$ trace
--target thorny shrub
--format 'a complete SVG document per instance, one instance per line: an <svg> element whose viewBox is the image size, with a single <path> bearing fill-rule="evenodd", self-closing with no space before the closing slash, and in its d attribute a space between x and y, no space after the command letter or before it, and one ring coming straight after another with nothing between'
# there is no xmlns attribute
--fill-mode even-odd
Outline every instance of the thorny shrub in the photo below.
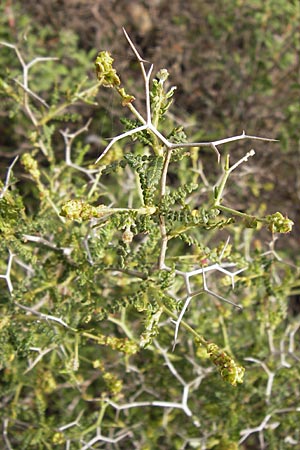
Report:
<svg viewBox="0 0 300 450"><path fill-rule="evenodd" d="M289 313L287 297L299 288L297 269L277 254L275 244L278 236L291 230L293 222L280 212L266 215L241 211L225 202L232 172L250 163L256 153L252 148L239 160L229 156L230 142L249 139L266 141L264 145L271 146L273 140L245 134L210 142L190 143L183 129L175 125L168 115L175 89L168 86L168 72L163 68L151 79L152 66L143 61L127 35L144 77L146 113L137 110L133 93L127 91L113 65L113 57L107 52L100 52L96 60L97 79L71 83L65 95L55 85L55 96L47 97L39 83L47 64L62 66L43 55L27 59L26 52L4 41L1 50L10 62L13 57L22 69L1 77L1 95L12 120L22 122L26 148L13 158L2 180L0 193L1 305L0 340L2 437L6 448L67 449L104 448L211 448L218 449L291 447L300 443L299 433L295 428L299 413L299 375L297 371L299 344L295 338L300 327L299 317ZM74 105L83 102L95 104L98 91L107 88L116 91L121 103L133 116L122 119L125 131L108 144L96 162L84 137L92 123L80 124L80 115L70 118ZM215 180L211 183L201 162L202 147L209 147L215 167ZM270 245L264 249L255 240L263 227L268 231ZM64 156L54 150L60 138L64 145Z"/></svg>

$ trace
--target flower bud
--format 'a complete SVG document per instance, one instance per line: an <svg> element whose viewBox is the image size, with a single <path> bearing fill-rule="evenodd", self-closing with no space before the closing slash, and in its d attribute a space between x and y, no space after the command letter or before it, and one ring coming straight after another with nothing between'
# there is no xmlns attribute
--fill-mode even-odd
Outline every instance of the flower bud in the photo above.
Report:
<svg viewBox="0 0 300 450"><path fill-rule="evenodd" d="M126 229L123 233L122 237L122 241L126 244L130 244L132 242L134 235L130 229Z"/></svg>

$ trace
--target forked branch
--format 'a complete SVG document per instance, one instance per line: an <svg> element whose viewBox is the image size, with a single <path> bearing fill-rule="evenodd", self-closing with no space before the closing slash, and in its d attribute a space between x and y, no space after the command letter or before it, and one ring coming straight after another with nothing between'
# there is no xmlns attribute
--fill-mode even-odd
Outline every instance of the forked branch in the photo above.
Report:
<svg viewBox="0 0 300 450"><path fill-rule="evenodd" d="M152 64L147 72L145 65L146 61L140 55L125 29L123 28L124 33L127 40L140 65L142 74L144 80L146 108L146 119L134 108L131 109L142 124L134 129L125 132L113 138L111 141L103 151L96 161L97 164L108 152L116 142L126 137L131 136L145 130L147 130L154 134L163 145L168 149L199 147L210 147L217 153L218 163L220 160L220 154L218 148L218 146L231 142L246 139L251 139L270 142L276 141L275 139L249 135L243 131L242 134L218 140L205 142L179 143L171 143L166 137L161 134L152 121L150 94L150 80L153 67Z"/></svg>

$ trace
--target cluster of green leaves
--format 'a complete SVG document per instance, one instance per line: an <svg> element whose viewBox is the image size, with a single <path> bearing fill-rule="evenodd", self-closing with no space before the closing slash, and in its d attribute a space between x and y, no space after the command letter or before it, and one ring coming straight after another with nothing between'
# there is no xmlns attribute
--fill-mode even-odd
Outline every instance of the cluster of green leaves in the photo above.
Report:
<svg viewBox="0 0 300 450"><path fill-rule="evenodd" d="M269 412L281 424L274 442L274 429L264 429L266 441L273 450L289 436L298 439L294 429L297 416L296 403L299 379L295 362L299 356L299 347L287 349L288 341L297 330L298 317L291 317L287 307L287 296L298 287L295 270L277 260L275 252L265 256L263 249L252 250L259 227L265 226L271 234L290 231L292 222L279 213L262 217L223 206L222 196L229 173L229 159L225 158L217 168L220 176L216 190L204 183L198 171L199 149L173 151L169 159L168 178L164 177L168 153L148 130L137 135L133 145L124 141L113 147L98 168L86 162L88 149L81 134L77 134L77 145L70 141L74 165L65 160L58 137L62 119L70 127L70 113L78 102L93 102L100 86L116 89L124 108L131 108L134 97L126 93L107 53L103 51L96 60L98 82L87 80L84 88L81 82L85 68L77 69L79 55L85 62L92 56L81 54L73 40L75 58L68 71L62 62L51 62L52 71L46 73L49 62L43 62L30 79L30 90L49 103L47 108L12 81L23 74L16 70L2 74L1 95L7 100L5 112L16 111L10 118L14 143L26 142L19 165L15 166L7 185L0 185L0 281L2 290L0 327L1 413L6 447L30 449L83 449L101 431L101 435L115 437L120 430L127 430L129 434L117 443L118 448L196 448L237 449L241 430L257 426ZM187 292L182 278L176 275L176 268L185 272L223 259L248 269L237 277L234 293L226 277L220 278L211 273L208 281L210 289L241 303L244 308L243 314L204 293L202 276L193 281L193 292L198 292L182 322L178 344L174 352L167 351L167 367L163 349L171 349L174 331L170 319L176 320ZM174 91L165 88L166 72L161 70L151 86L153 123L162 130L171 126L166 116ZM155 408L151 405L130 408L117 413L114 404L159 401L182 404L183 386L189 386L188 405L192 413L183 426L184 411L179 407ZM244 357L252 357L263 362L275 375L272 394L266 395L267 374L249 362L243 386ZM48 53L34 41L25 46L20 42L20 50L26 61ZM182 129L173 124L167 135L174 143L187 140ZM17 67L14 49L4 47L3 57L7 66ZM75 133L83 124L77 109L73 128ZM167 233L168 245L161 267L164 239L163 232ZM231 236L232 246L224 245L224 231ZM93 448L102 448L104 440L93 441ZM67 90L55 80L58 76L66 82ZM246 442L251 446L257 443L255 435ZM54 87L53 99L45 93ZM55 56L65 51L62 44ZM127 120L126 128L134 124Z"/></svg>

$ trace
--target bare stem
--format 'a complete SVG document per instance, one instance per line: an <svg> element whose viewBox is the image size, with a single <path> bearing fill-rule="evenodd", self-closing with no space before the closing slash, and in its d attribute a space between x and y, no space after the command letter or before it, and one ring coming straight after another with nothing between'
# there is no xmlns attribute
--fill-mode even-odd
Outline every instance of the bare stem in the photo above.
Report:
<svg viewBox="0 0 300 450"><path fill-rule="evenodd" d="M167 249L168 239L165 220L164 216L160 215L159 218L160 229L161 239L161 245L158 265L160 270L165 267L165 261L166 253ZM166 150L165 158L161 177L160 186L160 201L162 201L165 195L166 191L166 184L168 169L171 160L172 150Z"/></svg>

